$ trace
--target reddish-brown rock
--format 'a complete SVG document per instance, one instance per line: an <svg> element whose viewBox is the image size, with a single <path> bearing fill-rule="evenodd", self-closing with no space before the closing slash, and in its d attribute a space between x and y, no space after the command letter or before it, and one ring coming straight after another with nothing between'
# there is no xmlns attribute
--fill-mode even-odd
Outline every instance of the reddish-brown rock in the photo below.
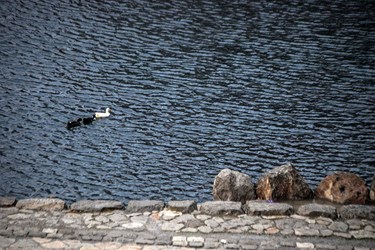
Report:
<svg viewBox="0 0 375 250"><path fill-rule="evenodd" d="M343 172L339 172L328 176L323 179L318 186L315 193L317 198L328 200L335 203L344 204L365 204L368 196L368 190L365 182L362 178L357 175L353 173Z"/></svg>
<svg viewBox="0 0 375 250"><path fill-rule="evenodd" d="M303 178L295 169L291 164L287 164L276 168L262 176L258 181L257 185L256 192L258 199L267 200L297 200L306 199L312 197L313 193L306 181Z"/></svg>
<svg viewBox="0 0 375 250"><path fill-rule="evenodd" d="M229 201L233 201L240 202L244 205L247 200L255 199L255 189L251 179L248 175L241 173L237 171L233 171L229 169L223 169L215 178L213 188L213 194L214 200Z"/></svg>

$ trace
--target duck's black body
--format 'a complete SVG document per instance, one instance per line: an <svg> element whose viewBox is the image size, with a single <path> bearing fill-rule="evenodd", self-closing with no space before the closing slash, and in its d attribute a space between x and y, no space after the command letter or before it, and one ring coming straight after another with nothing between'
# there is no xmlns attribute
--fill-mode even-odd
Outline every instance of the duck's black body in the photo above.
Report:
<svg viewBox="0 0 375 250"><path fill-rule="evenodd" d="M94 121L96 120L95 115L94 115L91 117L83 118L83 124L86 125L90 124Z"/></svg>
<svg viewBox="0 0 375 250"><path fill-rule="evenodd" d="M71 121L67 123L67 129L71 129L75 127L77 127L81 125L82 125L82 119L80 118L74 121Z"/></svg>
<svg viewBox="0 0 375 250"><path fill-rule="evenodd" d="M91 124L91 123L99 118L101 118L108 117L110 114L110 108L106 108L106 112L104 113L97 112L93 115L90 117L80 118L76 120L68 122L66 127L68 128L66 129L70 129L83 125L87 125Z"/></svg>

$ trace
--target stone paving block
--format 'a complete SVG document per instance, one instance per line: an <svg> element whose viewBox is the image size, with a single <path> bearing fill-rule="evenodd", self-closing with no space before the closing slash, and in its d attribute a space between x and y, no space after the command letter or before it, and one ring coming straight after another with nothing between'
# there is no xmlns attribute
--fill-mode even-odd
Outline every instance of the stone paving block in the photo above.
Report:
<svg viewBox="0 0 375 250"><path fill-rule="evenodd" d="M13 214L15 214L19 212L19 209L15 207L0 207L0 218L3 218Z"/></svg>
<svg viewBox="0 0 375 250"><path fill-rule="evenodd" d="M279 242L271 240L267 240L269 241L262 241L260 245L260 249L279 249L280 247L280 246Z"/></svg>
<svg viewBox="0 0 375 250"><path fill-rule="evenodd" d="M333 235L344 238L349 239L353 238L352 237L352 235L348 233L340 232L334 232Z"/></svg>
<svg viewBox="0 0 375 250"><path fill-rule="evenodd" d="M0 237L0 247L8 248L6 247L8 247L16 241L14 238L9 238L1 236Z"/></svg>
<svg viewBox="0 0 375 250"><path fill-rule="evenodd" d="M258 246L256 245L243 244L245 245L241 245L241 249L246 250L257 250L258 248Z"/></svg>
<svg viewBox="0 0 375 250"><path fill-rule="evenodd" d="M328 237L332 235L333 235L333 231L329 229L322 229L324 230L320 230L321 235L324 237Z"/></svg>
<svg viewBox="0 0 375 250"><path fill-rule="evenodd" d="M300 249L314 249L315 247L313 243L305 242L296 242L296 247Z"/></svg>
<svg viewBox="0 0 375 250"><path fill-rule="evenodd" d="M336 249L336 246L334 245L319 243L317 243L316 246L317 249L328 250L332 250Z"/></svg>
<svg viewBox="0 0 375 250"><path fill-rule="evenodd" d="M118 209L122 209L125 207L124 206L121 202L117 201L105 200L80 200L82 201L74 202L70 207L71 211L76 212L98 212L112 210Z"/></svg>
<svg viewBox="0 0 375 250"><path fill-rule="evenodd" d="M141 237L138 237L135 241L136 244L148 245L152 245L156 242L152 239L149 239Z"/></svg>
<svg viewBox="0 0 375 250"><path fill-rule="evenodd" d="M155 200L132 200L130 201L129 202L125 212L130 213L139 213L157 211L161 211L164 207L164 203L163 201Z"/></svg>
<svg viewBox="0 0 375 250"><path fill-rule="evenodd" d="M337 217L336 207L328 205L324 205L312 203L313 204L308 204L300 206L297 211L297 214L304 216L313 217L326 217L334 219Z"/></svg>
<svg viewBox="0 0 375 250"><path fill-rule="evenodd" d="M188 245L187 238L186 236L175 236L172 238L172 242L173 246L177 246L184 247Z"/></svg>
<svg viewBox="0 0 375 250"><path fill-rule="evenodd" d="M171 222L164 222L161 227L162 230L165 231L180 231L183 227L184 229L184 224Z"/></svg>
<svg viewBox="0 0 375 250"><path fill-rule="evenodd" d="M155 240L154 240L156 245L170 245L172 244L172 240L170 236L160 235L159 234Z"/></svg>
<svg viewBox="0 0 375 250"><path fill-rule="evenodd" d="M13 235L17 237L22 237L27 235L28 234L28 230L24 228L15 228L13 231Z"/></svg>
<svg viewBox="0 0 375 250"><path fill-rule="evenodd" d="M10 237L13 235L13 229L8 227L6 230L0 230L0 234L1 236Z"/></svg>
<svg viewBox="0 0 375 250"><path fill-rule="evenodd" d="M205 242L204 247L204 248L209 249L219 249L220 243L218 242Z"/></svg>
<svg viewBox="0 0 375 250"><path fill-rule="evenodd" d="M375 233L370 231L362 230L356 230L354 231L350 231L350 235L351 235L356 239L375 239Z"/></svg>
<svg viewBox="0 0 375 250"><path fill-rule="evenodd" d="M240 245L236 244L225 244L224 247L224 249L240 249Z"/></svg>
<svg viewBox="0 0 375 250"><path fill-rule="evenodd" d="M363 205L346 205L341 207L338 211L339 216L344 219L362 219L375 220L375 206Z"/></svg>
<svg viewBox="0 0 375 250"><path fill-rule="evenodd" d="M284 215L289 215L293 213L293 208L291 205L284 203L270 203L266 201L247 201L245 205L244 206L244 210L247 215L258 216L265 216Z"/></svg>
<svg viewBox="0 0 375 250"><path fill-rule="evenodd" d="M59 211L63 210L65 206L65 202L63 200L55 198L32 198L28 199L24 199L20 200L16 203L16 207L19 209L37 210L52 211Z"/></svg>
<svg viewBox="0 0 375 250"><path fill-rule="evenodd" d="M295 242L293 241L284 240L279 242L280 246L287 247L295 247Z"/></svg>
<svg viewBox="0 0 375 250"><path fill-rule="evenodd" d="M30 238L22 238L17 240L12 244L9 247L9 249L16 249L14 250L23 249L40 249L39 244L35 242L35 241Z"/></svg>
<svg viewBox="0 0 375 250"><path fill-rule="evenodd" d="M162 220L169 221L174 219L182 215L182 213L181 212L177 212L169 210L164 210L160 212L159 213L159 217L163 218L162 219ZM148 213L147 211L146 213Z"/></svg>
<svg viewBox="0 0 375 250"><path fill-rule="evenodd" d="M298 236L319 236L319 230L308 228L296 228L295 230L295 234Z"/></svg>
<svg viewBox="0 0 375 250"><path fill-rule="evenodd" d="M46 237L47 235L47 233L41 231L40 228L36 227L34 228L27 228L29 238L30 237Z"/></svg>
<svg viewBox="0 0 375 250"><path fill-rule="evenodd" d="M174 211L185 213L190 213L197 209L197 203L193 200L187 200L183 201L169 201L167 204L167 209Z"/></svg>
<svg viewBox="0 0 375 250"><path fill-rule="evenodd" d="M334 231L339 232L347 232L347 231L349 227L346 223L339 221L335 221L331 223L328 228Z"/></svg>
<svg viewBox="0 0 375 250"><path fill-rule="evenodd" d="M16 203L16 198L14 197L0 197L0 207L10 207L15 205Z"/></svg>
<svg viewBox="0 0 375 250"><path fill-rule="evenodd" d="M353 246L347 245L338 245L337 247L336 245L337 249L342 250L353 250L354 249Z"/></svg>
<svg viewBox="0 0 375 250"><path fill-rule="evenodd" d="M241 202L223 201L209 201L207 202L201 203L200 206L199 210L203 213L213 216L218 215L238 215L243 214L243 211L241 207Z"/></svg>
<svg viewBox="0 0 375 250"><path fill-rule="evenodd" d="M204 238L202 237L187 237L188 246L193 247L202 247L204 244Z"/></svg>
<svg viewBox="0 0 375 250"><path fill-rule="evenodd" d="M199 232L207 234L212 232L213 231L212 228L211 228L207 226L202 226L198 227L198 230Z"/></svg>

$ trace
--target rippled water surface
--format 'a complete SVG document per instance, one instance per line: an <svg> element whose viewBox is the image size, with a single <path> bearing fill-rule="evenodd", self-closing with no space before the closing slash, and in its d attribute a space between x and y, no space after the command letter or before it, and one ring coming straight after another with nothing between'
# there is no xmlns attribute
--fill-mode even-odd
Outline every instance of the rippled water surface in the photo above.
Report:
<svg viewBox="0 0 375 250"><path fill-rule="evenodd" d="M370 182L375 170L375 1L177 1L40 1L0 0L0 95L1 99L0 136L0 195L13 195L19 197L54 196L73 201L84 198L128 200L133 199L182 199L209 200L214 176L224 167L250 174L256 181L263 172L290 161L314 188L326 174L339 170L355 172ZM90 115L107 107L113 108L113 116L70 131L65 128L67 121Z"/></svg>

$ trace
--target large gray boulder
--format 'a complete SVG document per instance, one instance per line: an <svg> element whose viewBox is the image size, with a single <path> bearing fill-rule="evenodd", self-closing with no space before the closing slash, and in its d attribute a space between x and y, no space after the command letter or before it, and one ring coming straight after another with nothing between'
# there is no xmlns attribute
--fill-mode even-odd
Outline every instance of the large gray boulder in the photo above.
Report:
<svg viewBox="0 0 375 250"><path fill-rule="evenodd" d="M213 188L213 196L214 200L229 201L233 201L240 202L243 204L248 200L252 200L256 198L255 193L255 189L251 179L248 175L235 171L228 169L223 169L215 178Z"/></svg>
<svg viewBox="0 0 375 250"><path fill-rule="evenodd" d="M275 201L282 200L299 200L311 198L313 195L313 193L309 186L302 176L296 171L292 164L287 164L279 167L275 168L261 177L258 181L257 185L256 192L258 199Z"/></svg>
<svg viewBox="0 0 375 250"><path fill-rule="evenodd" d="M59 211L63 210L65 206L65 202L63 200L55 198L32 198L28 199L24 199L20 200L16 203L16 207L20 209L38 210L51 211Z"/></svg>
<svg viewBox="0 0 375 250"><path fill-rule="evenodd" d="M364 180L356 174L347 172L340 172L330 175L326 176L320 183L317 188L315 193L317 198L328 200L335 203L344 204L365 204L368 196L368 189Z"/></svg>
<svg viewBox="0 0 375 250"><path fill-rule="evenodd" d="M118 201L104 200L82 200L72 204L70 208L72 210L70 211L81 212L99 212L112 210L117 209L123 209L124 207L122 203Z"/></svg>

